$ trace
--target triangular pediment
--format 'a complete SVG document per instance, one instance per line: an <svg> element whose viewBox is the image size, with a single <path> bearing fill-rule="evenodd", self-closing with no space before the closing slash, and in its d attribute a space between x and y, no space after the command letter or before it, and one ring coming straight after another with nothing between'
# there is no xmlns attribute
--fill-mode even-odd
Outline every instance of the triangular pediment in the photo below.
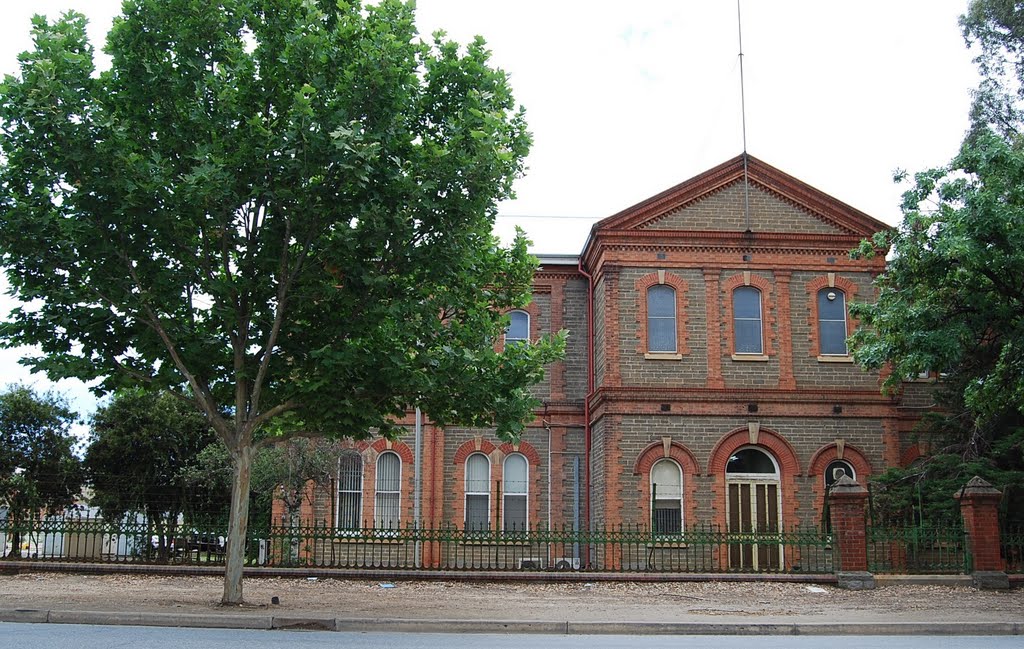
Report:
<svg viewBox="0 0 1024 649"><path fill-rule="evenodd" d="M741 155L625 210L596 224L595 230L604 232L629 230L707 232L746 232L851 237L867 237L889 226L754 157L748 155L745 166Z"/></svg>

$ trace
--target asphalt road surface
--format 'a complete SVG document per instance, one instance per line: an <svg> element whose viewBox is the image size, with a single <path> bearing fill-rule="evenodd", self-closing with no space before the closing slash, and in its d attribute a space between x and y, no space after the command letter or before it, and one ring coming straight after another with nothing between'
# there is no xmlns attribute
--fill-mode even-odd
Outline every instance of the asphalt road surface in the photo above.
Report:
<svg viewBox="0 0 1024 649"><path fill-rule="evenodd" d="M873 649L877 648L910 649L1019 649L1024 646L1024 638L1012 636L776 636L694 636L538 635L362 633L240 630L10 623L0 623L0 647L45 647L55 649L142 649L170 647L177 649L268 649L282 647L290 649L315 649L344 647L348 649L479 649L533 648L544 649L609 649L623 647L631 649L706 648L723 649L812 649Z"/></svg>

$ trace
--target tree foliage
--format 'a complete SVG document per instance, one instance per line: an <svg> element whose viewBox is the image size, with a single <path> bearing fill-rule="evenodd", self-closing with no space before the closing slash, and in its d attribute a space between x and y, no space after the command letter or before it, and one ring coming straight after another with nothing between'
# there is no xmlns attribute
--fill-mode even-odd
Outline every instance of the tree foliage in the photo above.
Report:
<svg viewBox="0 0 1024 649"><path fill-rule="evenodd" d="M55 513L73 505L81 489L81 476L80 463L73 451L75 439L69 430L77 419L64 399L53 393L40 394L25 385L12 385L0 394L0 504L7 508L9 518L15 523L27 517L32 517L44 512ZM11 552L16 555L20 552L20 543L14 542Z"/></svg>
<svg viewBox="0 0 1024 649"><path fill-rule="evenodd" d="M193 490L188 478L189 473L198 462L201 451L217 440L205 417L193 406L166 392L151 392L135 389L118 391L109 404L98 409L92 418L92 438L85 455L84 464L88 481L93 490L91 503L99 508L106 519L117 520L129 513L141 513L159 529L158 549L162 558L167 558L179 516L183 514L193 517L205 515L211 498ZM224 503L228 500L223 492L215 495Z"/></svg>
<svg viewBox="0 0 1024 649"><path fill-rule="evenodd" d="M496 352L506 310L527 304L534 263L522 237L506 249L491 234L497 201L510 196L531 140L504 73L491 67L481 38L462 48L439 33L424 43L415 30L413 5L391 0L372 5L324 0L128 0L107 39L111 69L97 72L81 14L33 20L34 49L20 56L21 69L0 86L0 256L15 295L33 306L16 309L0 333L8 345L38 344L41 354L27 363L52 377L101 378L101 391L139 382L190 396L228 449L234 470L224 602L241 603L241 567L252 458L257 446L290 435L350 436L397 435L397 419L417 404L438 424L494 425L503 437L516 436L536 405L528 390L560 352L560 337Z"/></svg>
<svg viewBox="0 0 1024 649"><path fill-rule="evenodd" d="M977 473L1005 489L1010 510L1024 502L1024 228L1024 141L1021 137L1021 80L1024 76L1024 11L1016 3L999 0L974 1L961 21L967 41L979 44L977 61L984 80L974 96L971 127L957 155L948 164L915 174L902 202L903 220L897 229L877 235L874 241L863 243L858 255L892 247L886 271L877 280L878 302L850 307L864 325L852 336L854 358L861 364L872 369L891 368L884 387L896 391L905 377L931 371L943 377L935 395L943 413L926 418L923 434L936 442L930 458L908 469L892 472L886 479L890 487L929 484L925 498L953 508L949 476L962 483Z"/></svg>

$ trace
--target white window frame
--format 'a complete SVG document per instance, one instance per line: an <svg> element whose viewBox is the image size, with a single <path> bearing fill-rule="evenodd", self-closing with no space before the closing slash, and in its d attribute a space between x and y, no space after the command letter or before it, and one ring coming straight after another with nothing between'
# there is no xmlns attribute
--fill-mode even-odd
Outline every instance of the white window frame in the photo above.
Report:
<svg viewBox="0 0 1024 649"><path fill-rule="evenodd" d="M659 354L673 354L678 353L678 328L677 295L675 287L658 284L648 288L646 296L647 322L647 346L648 352ZM671 344L669 348L662 349L654 347L652 337L652 323L656 320L671 320L672 326ZM664 293L670 296L672 308L670 316L652 315L652 296L658 293Z"/></svg>
<svg viewBox="0 0 1024 649"><path fill-rule="evenodd" d="M504 339L505 345L526 344L530 343L530 331L531 321L530 314L524 310L518 309L509 312L510 323L506 329ZM525 331L523 336L515 336L511 335L516 324L516 319L525 319Z"/></svg>
<svg viewBox="0 0 1024 649"><path fill-rule="evenodd" d="M734 289L731 296L733 316L733 343L735 354L741 356L763 356L765 347L764 340L764 296L761 290L753 286L744 285ZM741 322L757 322L759 337L757 351L740 351L740 333L737 324ZM737 312L737 298L741 294L753 294L757 296L758 318L740 317Z"/></svg>
<svg viewBox="0 0 1024 649"><path fill-rule="evenodd" d="M491 462L489 457L483 453L477 452L469 455L466 459L464 466L464 525L466 531L484 531L491 528L491 501L490 496ZM486 503L487 520L484 528L478 527L479 523L471 527L469 518L471 498L483 499ZM487 468L486 480L484 480L484 491L474 488L480 486L475 484L471 490L471 479L470 464L477 457L481 458L486 462Z"/></svg>
<svg viewBox="0 0 1024 649"><path fill-rule="evenodd" d="M530 471L529 462L525 455L518 453L511 453L505 457L503 462L502 525L502 530L508 532L525 532L529 530L529 479ZM508 529L507 513L509 509L508 503L511 498L518 498L524 501L523 507L524 515L522 526L514 529ZM508 468L510 460L521 461L524 471L521 491L511 491Z"/></svg>
<svg viewBox="0 0 1024 649"><path fill-rule="evenodd" d="M378 457L376 463L374 506L374 521L375 529L397 530L401 522L401 504L402 462L401 457L393 451L389 450L381 453ZM394 478L394 489L382 488L382 463L391 456L397 464L397 474ZM386 507L391 507L396 514L393 520L382 520L382 510ZM385 483L383 487L389 487ZM393 499L393 503L387 502Z"/></svg>
<svg viewBox="0 0 1024 649"><path fill-rule="evenodd" d="M344 452L339 459L338 476L337 505L335 514L335 529L349 531L358 531L363 526L362 514L364 479L364 459L358 452ZM358 460L359 468L358 490L354 489L342 489L344 485L342 471L344 461L349 458ZM356 503L355 512L356 516L355 525L350 527L341 527L342 505L342 494L350 494L355 496Z"/></svg>
<svg viewBox="0 0 1024 649"><path fill-rule="evenodd" d="M849 335L847 316L847 301L845 292L837 288L827 287L819 290L815 298L818 317L818 340L819 354L823 356L844 357L849 356L849 350L846 340ZM841 321L842 325L842 352L832 351L825 352L825 338L823 324L828 323L837 323ZM838 299L842 299L842 319L830 318L825 318L821 310L822 295L827 302L833 302Z"/></svg>
<svg viewBox="0 0 1024 649"><path fill-rule="evenodd" d="M669 532L664 532L653 528L657 520L656 511L658 502L672 502L678 505L680 534L685 530L684 485L684 477L682 469L677 462L668 458L663 458L656 461L651 467L649 478L652 532L661 535L673 534ZM663 491L656 488L655 475L660 464L673 467L678 477L678 494L672 493L667 494Z"/></svg>

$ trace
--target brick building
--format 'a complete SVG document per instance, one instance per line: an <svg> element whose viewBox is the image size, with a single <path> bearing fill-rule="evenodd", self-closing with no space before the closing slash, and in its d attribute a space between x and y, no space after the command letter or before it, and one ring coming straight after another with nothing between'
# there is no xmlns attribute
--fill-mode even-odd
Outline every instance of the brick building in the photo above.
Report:
<svg viewBox="0 0 1024 649"><path fill-rule="evenodd" d="M872 299L872 280L884 267L884 255L854 260L847 254L862 240L888 226L754 158L739 156L595 224L580 256L543 256L535 280L533 303L513 314L506 340L529 338L565 328L570 333L566 359L553 365L537 391L544 404L518 444L502 443L490 431L423 424L418 502L414 435L395 442L353 443L342 457L337 484L322 488L304 515L342 527L401 525L418 518L424 527L457 526L497 529L642 525L667 534L699 524L715 524L727 530L778 529L821 522L825 487L843 473L862 479L915 457L907 435L924 401L910 389L897 398L880 394L878 376L853 365L844 340L855 325L846 308L851 301ZM736 557L751 569L770 567L775 557Z"/></svg>

